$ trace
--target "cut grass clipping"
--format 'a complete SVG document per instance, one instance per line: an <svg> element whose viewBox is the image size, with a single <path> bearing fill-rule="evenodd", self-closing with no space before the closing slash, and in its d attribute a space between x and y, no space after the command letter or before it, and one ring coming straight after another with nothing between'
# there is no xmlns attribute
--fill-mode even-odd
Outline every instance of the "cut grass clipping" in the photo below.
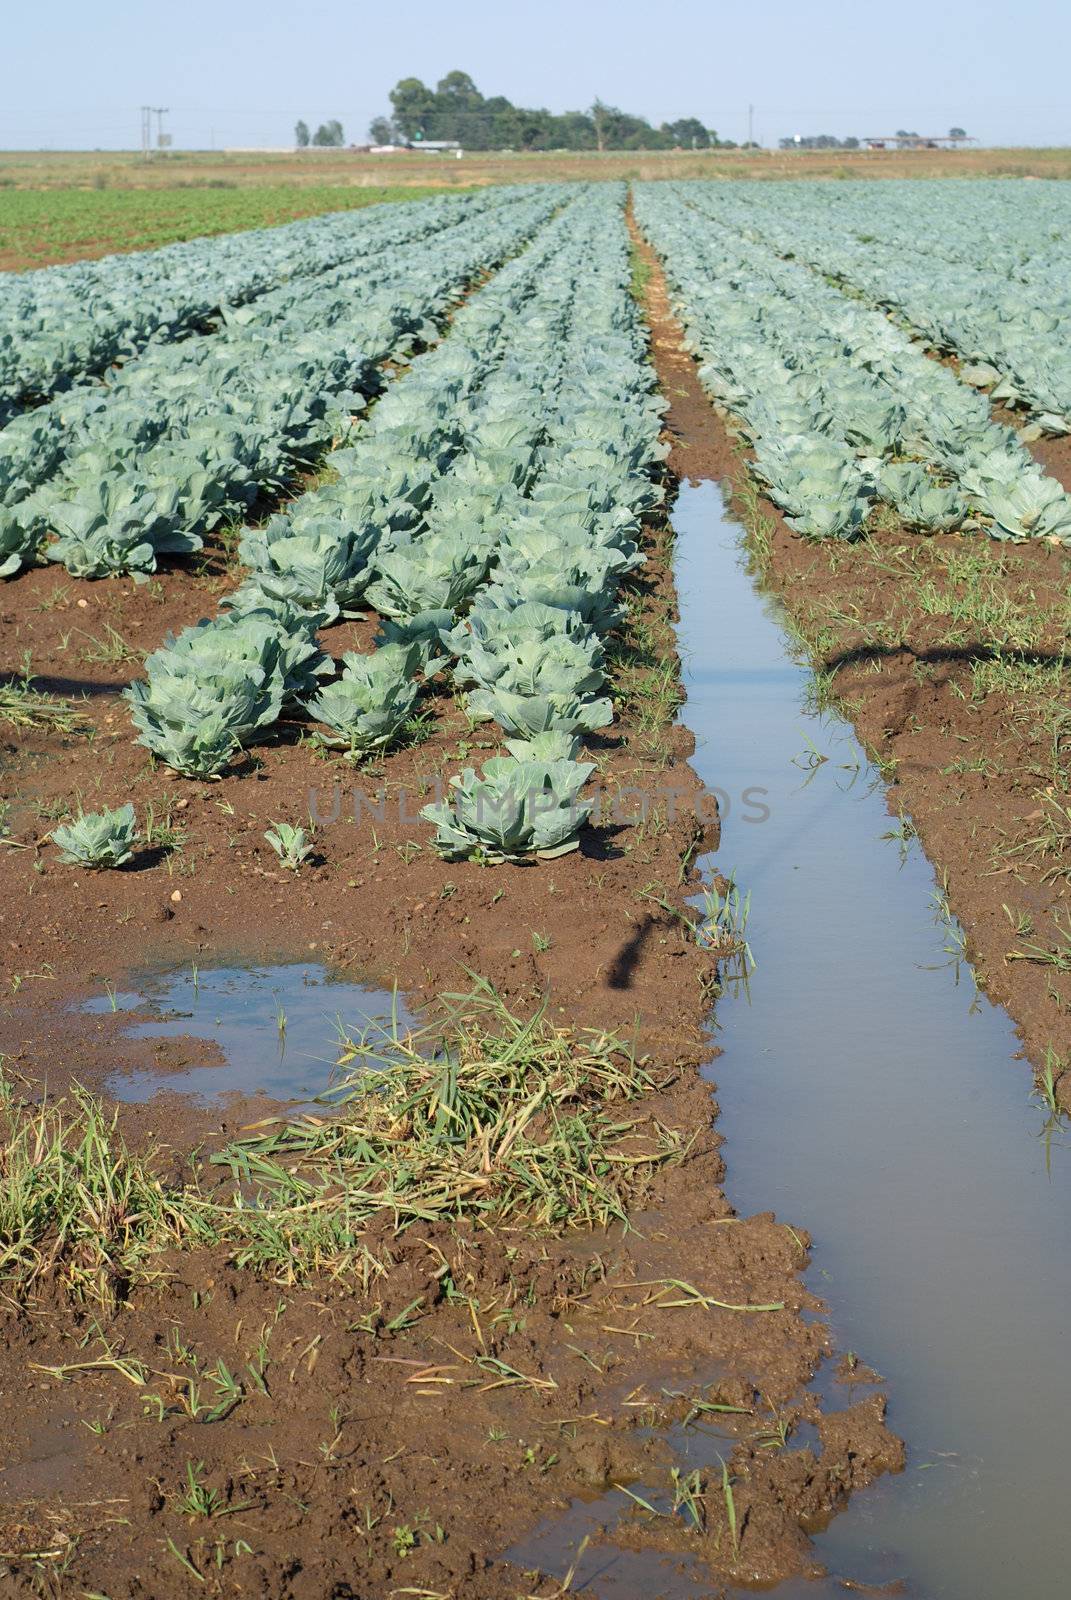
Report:
<svg viewBox="0 0 1071 1600"><path fill-rule="evenodd" d="M335 1092L338 1113L333 1119L301 1118L270 1134L236 1143L213 1159L229 1164L242 1185L258 1185L256 1213L242 1218L245 1232L269 1245L268 1259L284 1246L293 1255L310 1236L345 1253L362 1223L385 1213L399 1230L414 1223L472 1216L498 1221L517 1219L551 1229L621 1220L657 1167L684 1155L682 1138L641 1112L623 1109L655 1086L626 1043L613 1035L552 1026L542 1008L525 1021L512 1015L491 988L481 981L469 995L442 997L445 1019L415 1033L346 1038L340 1063L355 1069Z"/></svg>
<svg viewBox="0 0 1071 1600"><path fill-rule="evenodd" d="M145 1161L129 1153L116 1132L115 1122L81 1087L75 1087L70 1103L18 1106L9 1081L0 1077L0 1281L24 1285L53 1274L76 1291L98 1299L118 1295L157 1245L174 1240L182 1231L181 1201L165 1192Z"/></svg>
<svg viewBox="0 0 1071 1600"><path fill-rule="evenodd" d="M23 676L0 682L0 722L24 730L30 729L61 734L70 734L85 730L84 721L70 702L47 694L34 688L30 677Z"/></svg>
<svg viewBox="0 0 1071 1600"><path fill-rule="evenodd" d="M154 1174L152 1157L129 1152L110 1117L80 1088L69 1101L21 1108L6 1084L0 1108L0 1277L22 1291L53 1274L80 1296L103 1300L121 1297L132 1282L153 1277L153 1255L169 1247L225 1244L236 1262L289 1282L315 1271L338 1272L370 1260L363 1236L373 1219L402 1230L413 1224L467 1217L494 1224L509 1220L554 1230L624 1219L659 1167L683 1158L686 1142L634 1104L656 1085L627 1043L612 1035L552 1026L542 1008L525 1021L512 1015L482 979L469 995L442 997L442 1019L419 1032L345 1039L341 1058L351 1073L334 1092L335 1108L322 1118L307 1116L225 1148L211 1159L230 1167L238 1185L230 1198L201 1190L193 1173L187 1186L167 1186Z"/></svg>

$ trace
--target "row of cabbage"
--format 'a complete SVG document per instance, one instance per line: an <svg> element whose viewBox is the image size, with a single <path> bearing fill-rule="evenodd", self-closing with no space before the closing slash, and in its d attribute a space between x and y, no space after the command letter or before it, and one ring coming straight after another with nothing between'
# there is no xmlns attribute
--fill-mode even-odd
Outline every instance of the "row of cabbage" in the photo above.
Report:
<svg viewBox="0 0 1071 1600"><path fill-rule="evenodd" d="M1017 187L978 183L911 187L875 183L823 186L816 194L788 184L734 186L712 198L718 220L812 266L894 314L938 350L962 359L961 376L1007 406L1024 409L1033 417L1027 437L1071 432L1071 353L1065 336L1071 312L1071 201L1063 184L1043 183Z"/></svg>
<svg viewBox="0 0 1071 1600"><path fill-rule="evenodd" d="M343 263L400 246L482 207L473 197L446 197L409 205L405 203L332 214L276 227L23 273L0 273L0 427L24 404L35 403L141 349L152 340L169 340L210 325L213 321L291 279L313 277Z"/></svg>
<svg viewBox="0 0 1071 1600"><path fill-rule="evenodd" d="M663 453L659 440L661 410L631 295L622 190L614 184L581 191L551 227L464 305L444 342L421 357L375 409L355 444L332 457L338 476L244 538L240 550L251 572L220 617L187 630L148 659L147 678L128 691L143 743L170 766L191 773L223 772L236 749L255 741L285 713L306 719L311 740L356 762L408 738L443 673L475 720L497 724L506 753L452 778L450 798L424 810L443 856L516 860L574 849L590 808L579 799L593 766L578 759L583 738L612 721L604 640L621 619L620 583L644 561L639 549L640 518L661 496L652 470ZM319 650L318 629L360 605L374 609L380 620L374 649L332 661Z"/></svg>
<svg viewBox="0 0 1071 1600"><path fill-rule="evenodd" d="M661 255L701 380L718 406L734 419L755 448L752 469L795 529L808 536L849 538L860 532L873 508L884 501L906 525L930 532L979 525L996 538L1071 540L1071 496L1035 462L1016 431L993 422L987 400L926 354L883 314L834 288L805 266L784 259L771 246L719 219L721 185L646 185L636 188L636 213L641 226Z"/></svg>
<svg viewBox="0 0 1071 1600"><path fill-rule="evenodd" d="M107 382L79 388L20 418L0 434L0 575L11 575L41 551L80 578L154 571L159 556L199 549L204 531L242 516L261 493L276 492L345 431L380 383L379 367L388 357L402 359L436 332L462 287L512 253L551 216L564 197L555 187L515 188L493 194L447 227L434 219L402 245L347 264L317 279L289 282L236 312L216 336L152 346L117 370Z"/></svg>

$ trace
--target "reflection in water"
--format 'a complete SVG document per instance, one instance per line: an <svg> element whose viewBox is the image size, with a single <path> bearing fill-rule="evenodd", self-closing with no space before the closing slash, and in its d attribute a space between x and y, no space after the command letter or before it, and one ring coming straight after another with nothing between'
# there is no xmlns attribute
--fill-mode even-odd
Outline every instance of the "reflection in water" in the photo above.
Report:
<svg viewBox="0 0 1071 1600"><path fill-rule="evenodd" d="M177 1071L147 1069L113 1074L104 1087L116 1099L141 1103L162 1089L189 1095L206 1104L231 1094L264 1095L283 1102L309 1101L329 1088L338 1051L340 1018L351 1029L366 1027L405 1031L413 1021L397 995L346 981L319 964L287 964L268 967L190 967L145 975L136 993L109 993L86 1002L85 1009L98 1013L115 1011L135 1013L125 1034L132 1039L190 1037L216 1044L225 1061Z"/></svg>

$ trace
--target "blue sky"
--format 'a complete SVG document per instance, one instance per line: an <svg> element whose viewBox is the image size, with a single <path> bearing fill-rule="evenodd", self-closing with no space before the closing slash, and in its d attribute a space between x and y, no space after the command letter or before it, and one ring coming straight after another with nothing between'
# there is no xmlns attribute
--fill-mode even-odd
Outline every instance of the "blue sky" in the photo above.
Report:
<svg viewBox="0 0 1071 1600"><path fill-rule="evenodd" d="M165 124L180 147L288 144L295 119L342 119L348 139L361 139L399 76L416 75L431 83L453 68L467 69L485 94L502 93L518 103L560 110L587 107L596 96L657 121L691 113L738 141L746 136L749 101L754 105L754 133L768 144L793 133L877 134L905 127L938 134L958 123L990 143L1071 144L1071 99L1065 86L1071 42L1071 8L1051 0L906 0L879 6L856 0L720 4L717 0L543 0L524 6L479 0L197 0L154 5L145 0L59 0L27 5L8 0L3 25L0 148L129 148L138 141L138 108L143 101L170 108Z"/></svg>

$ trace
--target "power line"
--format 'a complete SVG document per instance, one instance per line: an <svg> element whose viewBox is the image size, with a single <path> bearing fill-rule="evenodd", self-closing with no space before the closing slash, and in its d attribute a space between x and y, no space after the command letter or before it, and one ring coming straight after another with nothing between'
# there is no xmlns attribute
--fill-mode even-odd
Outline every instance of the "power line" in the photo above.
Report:
<svg viewBox="0 0 1071 1600"><path fill-rule="evenodd" d="M156 145L158 149L164 147L165 137L162 127L162 116L167 113L169 108L145 105L141 106L141 150L144 160L150 159L152 152L151 119L154 114L157 118L157 136ZM167 143L170 143L170 136L167 136Z"/></svg>

